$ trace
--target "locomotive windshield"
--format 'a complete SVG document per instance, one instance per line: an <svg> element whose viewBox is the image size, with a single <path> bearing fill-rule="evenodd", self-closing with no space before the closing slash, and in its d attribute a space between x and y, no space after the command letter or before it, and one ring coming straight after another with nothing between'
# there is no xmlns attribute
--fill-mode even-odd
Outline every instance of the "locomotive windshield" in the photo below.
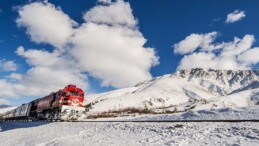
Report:
<svg viewBox="0 0 259 146"><path fill-rule="evenodd" d="M79 96L79 93L77 92L73 92L73 95L78 96Z"/></svg>
<svg viewBox="0 0 259 146"><path fill-rule="evenodd" d="M68 91L68 94L66 95L73 95L78 96L81 95L77 92L74 92Z"/></svg>

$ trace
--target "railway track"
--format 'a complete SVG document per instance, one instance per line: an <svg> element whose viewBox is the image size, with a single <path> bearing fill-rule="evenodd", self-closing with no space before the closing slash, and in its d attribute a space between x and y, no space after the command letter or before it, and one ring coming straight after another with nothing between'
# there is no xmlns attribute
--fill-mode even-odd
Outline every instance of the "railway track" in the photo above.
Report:
<svg viewBox="0 0 259 146"><path fill-rule="evenodd" d="M211 122L215 123L218 122L222 123L227 122L235 123L246 122L259 122L259 119L242 119L240 120L155 120L151 121L139 120L141 121L134 120L130 121L122 120L112 120L98 121L94 120L80 121L45 121L47 120L41 121L42 120L36 121L15 121L9 120L8 122L40 122L78 122L91 123L95 122L96 123L112 123L110 122L117 123L196 123L207 122ZM4 121L0 121L1 122L6 122Z"/></svg>
<svg viewBox="0 0 259 146"><path fill-rule="evenodd" d="M177 123L181 122L179 123L183 122L181 123L198 122L196 123L201 122L234 122L232 123L239 122L259 122L259 119L255 119L249 120L251 119L247 119L243 120L162 120L146 121L143 120L139 121L126 121L122 120L116 121L93 121L95 120L91 121L71 121L74 122L116 122L131 123L149 123L147 122L152 123Z"/></svg>

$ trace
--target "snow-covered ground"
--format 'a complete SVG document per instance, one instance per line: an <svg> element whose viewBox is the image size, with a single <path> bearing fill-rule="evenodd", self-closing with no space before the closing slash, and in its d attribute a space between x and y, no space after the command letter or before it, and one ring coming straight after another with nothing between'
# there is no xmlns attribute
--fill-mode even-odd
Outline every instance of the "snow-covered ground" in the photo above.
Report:
<svg viewBox="0 0 259 146"><path fill-rule="evenodd" d="M233 109L229 108L224 108L212 110L205 110L193 111L189 111L181 113L171 114L151 115L142 115L137 117L133 117L128 119L129 120L144 121L142 120L149 121L153 121L162 120L160 121L166 120L164 121L171 120L218 120L259 120L259 106L252 106L254 107L242 108L237 108Z"/></svg>
<svg viewBox="0 0 259 146"><path fill-rule="evenodd" d="M77 123L69 122L55 123L33 122L35 123L17 122L6 122L1 123L2 131L0 134L0 146L48 146L52 145L59 146L78 146L89 145L93 146L108 145L115 145L113 146L122 145L128 146L147 145L221 145L240 145L255 146L259 145L259 124L251 122L241 123L108 123L100 122L82 123L84 122Z"/></svg>

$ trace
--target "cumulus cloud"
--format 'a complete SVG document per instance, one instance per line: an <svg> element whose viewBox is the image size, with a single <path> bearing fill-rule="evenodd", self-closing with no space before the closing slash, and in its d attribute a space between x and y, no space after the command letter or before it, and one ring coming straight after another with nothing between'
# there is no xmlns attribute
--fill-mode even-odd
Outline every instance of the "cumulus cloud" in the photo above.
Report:
<svg viewBox="0 0 259 146"><path fill-rule="evenodd" d="M111 4L112 0L98 0L99 3L106 4Z"/></svg>
<svg viewBox="0 0 259 146"><path fill-rule="evenodd" d="M0 97L9 97L32 96L38 96L48 94L53 91L62 88L68 84L75 84L85 90L86 90L88 85L87 82L87 76L78 69L74 62L58 53L55 49L52 53L44 50L36 49L32 49L26 50L21 46L16 49L17 55L22 56L31 67L25 74L12 73L5 79L0 79L0 88L6 89L0 93Z"/></svg>
<svg viewBox="0 0 259 146"><path fill-rule="evenodd" d="M137 21L135 20L130 7L129 3L125 3L124 1L120 0L118 0L118 1L105 6L97 6L91 9L86 13L84 15L84 20L87 22L92 22L98 24L103 24L115 26L118 25L124 25L130 27L136 27Z"/></svg>
<svg viewBox="0 0 259 146"><path fill-rule="evenodd" d="M202 46L203 47L197 46L198 47L192 49L192 52L195 51L194 53L186 52L181 54L185 55L181 60L178 66L178 69L189 69L198 67L207 69L211 68L216 69L250 69L259 62L259 58L255 56L259 54L259 50L256 46L256 48L252 48L253 43L254 45L255 40L253 35L245 35L242 39L235 37L233 41L231 42L227 42L215 43L212 41L207 44L208 45ZM176 49L180 49L178 48L173 48ZM185 37L188 38L189 36ZM176 46L178 45L173 45ZM186 48L181 48L184 49Z"/></svg>
<svg viewBox="0 0 259 146"><path fill-rule="evenodd" d="M246 16L244 11L236 10L235 11L227 15L226 23L235 23L233 22L239 21L245 17Z"/></svg>
<svg viewBox="0 0 259 146"><path fill-rule="evenodd" d="M17 92L18 91L22 91L21 89L21 86L12 82L9 81L5 79L1 79L0 82L0 89L5 89L0 92L0 97L6 97L4 98L9 97L18 97ZM27 92L25 91L23 91L23 92Z"/></svg>
<svg viewBox="0 0 259 146"><path fill-rule="evenodd" d="M15 73L11 73L11 74L7 76L7 78L17 80L21 80L22 78L22 74Z"/></svg>
<svg viewBox="0 0 259 146"><path fill-rule="evenodd" d="M16 63L13 61L0 60L0 71L16 71L17 67Z"/></svg>
<svg viewBox="0 0 259 146"><path fill-rule="evenodd" d="M158 58L155 53L155 48L143 47L147 41L138 29L137 22L132 13L129 3L119 0L118 1L96 6L83 14L84 23L78 24L73 20L59 8L47 2L33 2L18 8L19 15L16 21L17 26L26 28L26 32L30 37L33 42L40 43L47 43L53 46L53 50L49 51L42 49L26 49L21 46L17 48L16 53L20 57L24 58L26 62L30 67L26 73L20 74L14 71L4 79L0 79L0 88L5 88L5 92L0 92L0 97L10 97L29 96L44 95L56 89L61 88L70 83L76 84L87 91L88 85L87 75L89 75L100 80L103 86L124 87L133 85L141 81L152 78L149 69L159 63Z"/></svg>
<svg viewBox="0 0 259 146"><path fill-rule="evenodd" d="M224 50L222 52L222 56L230 56L239 55L244 52L250 49L251 49L251 47L255 41L255 39L253 35L245 35L242 39L235 37L233 42L223 43L219 44Z"/></svg>
<svg viewBox="0 0 259 146"><path fill-rule="evenodd" d="M95 77L102 80L102 85L106 86L111 85L115 87L121 87L130 86L135 84L141 81L146 80L151 78L151 74L149 73L149 69L154 65L158 64L158 59L155 55L154 48L144 48L143 46L146 41L140 33L136 30L131 30L127 28L116 27L112 27L105 25L100 25L92 23L87 23L79 29L75 36L72 39L74 46L73 50L71 52L77 59L80 63L82 69L84 69L89 72L91 76Z"/></svg>
<svg viewBox="0 0 259 146"><path fill-rule="evenodd" d="M188 36L183 40L173 46L174 48L174 53L178 54L182 54L191 53L198 48L206 49L210 46L211 42L213 42L217 35L217 32L212 32L210 33L202 34L198 34L194 33Z"/></svg>
<svg viewBox="0 0 259 146"><path fill-rule="evenodd" d="M258 58L259 54L259 49L257 46L256 48L250 49L247 51L240 55L238 59L242 62L248 64L254 64L254 65L258 63L259 61L259 56Z"/></svg>
<svg viewBox="0 0 259 146"><path fill-rule="evenodd" d="M26 74L20 77L19 83L27 88L28 87L30 88L30 92L34 95L38 95L42 93L50 92L52 90L56 88L61 88L68 84L75 84L84 89L88 88L87 87L87 76L81 72L75 62L66 56L62 55L57 51L50 52L43 50L30 49L26 51L23 47L18 47L16 53L20 56L25 57L26 61L32 68L29 69Z"/></svg>
<svg viewBox="0 0 259 146"><path fill-rule="evenodd" d="M122 87L131 86L141 81L149 79L153 76L149 73L150 68L158 63L158 58L155 54L154 48L145 48L146 39L143 36L138 30L136 25L137 23L132 14L129 4L122 1L118 1L108 6L97 6L84 14L85 23L79 28L71 39L71 41L74 46L71 51L71 54L80 62L81 68L85 69L92 76L101 80L103 85L106 86L110 85L114 87Z"/></svg>
<svg viewBox="0 0 259 146"><path fill-rule="evenodd" d="M48 3L34 2L36 3L31 3L18 8L19 17L16 20L17 25L20 27L26 27L27 33L31 38L31 40L37 43L49 43L59 48L63 47L67 42L67 40L73 33L73 28L78 24L74 21L66 14L59 8L56 7L52 4Z"/></svg>
<svg viewBox="0 0 259 146"><path fill-rule="evenodd" d="M53 52L49 52L45 50L37 49L30 49L26 51L25 51L24 47L21 46L17 48L16 53L16 54L25 58L27 63L32 66L42 66L59 67L59 65L64 65L60 62L62 61L66 61L61 59L59 56L59 52L55 50ZM64 64L66 65L65 62ZM57 66L54 66L55 65Z"/></svg>

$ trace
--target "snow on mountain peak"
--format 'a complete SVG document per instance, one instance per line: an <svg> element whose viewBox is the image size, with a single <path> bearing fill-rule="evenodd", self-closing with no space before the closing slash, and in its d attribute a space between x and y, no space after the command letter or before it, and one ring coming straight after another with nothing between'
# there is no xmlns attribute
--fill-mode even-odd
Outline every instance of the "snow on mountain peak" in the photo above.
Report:
<svg viewBox="0 0 259 146"><path fill-rule="evenodd" d="M259 71L245 70L219 70L209 69L207 70L199 68L193 68L195 69L187 70L181 70L176 72L176 75L188 79L189 81L193 81L200 85L201 86L220 93L223 95L229 94L234 91L251 86L251 88L258 88L259 78Z"/></svg>
<svg viewBox="0 0 259 146"><path fill-rule="evenodd" d="M224 79L229 80L239 78L243 79L244 78L257 79L258 81L259 75L259 71L247 70L220 70L208 69L208 70L200 68L194 68L190 70L180 70L175 73L177 75L182 77L197 78L213 78L218 80L221 79L221 80Z"/></svg>

